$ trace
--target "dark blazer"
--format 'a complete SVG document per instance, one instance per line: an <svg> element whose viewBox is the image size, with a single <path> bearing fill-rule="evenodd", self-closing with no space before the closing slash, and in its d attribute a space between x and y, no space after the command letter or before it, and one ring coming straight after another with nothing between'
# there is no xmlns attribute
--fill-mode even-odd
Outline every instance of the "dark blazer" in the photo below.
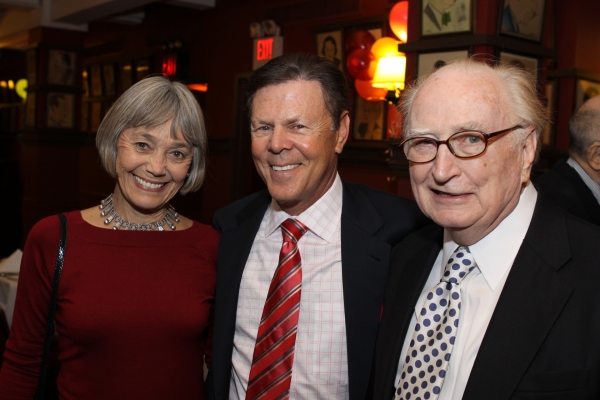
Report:
<svg viewBox="0 0 600 400"><path fill-rule="evenodd" d="M347 343L350 399L365 399L386 278L388 274L389 260L392 247L408 234L430 222L420 212L415 202L359 185L344 182L341 224L342 266ZM242 199L218 211L215 216L215 227L221 232L218 263L212 365L207 381L207 399L227 399L229 394L232 354L239 289L243 271L256 234L271 199L266 190Z"/></svg>
<svg viewBox="0 0 600 400"><path fill-rule="evenodd" d="M547 199L539 195L531 223L514 262L482 342L467 384L463 400L545 399L599 399L600 321L600 254L597 250L600 240L600 228L574 217L560 209ZM409 236L393 250L389 277L384 300L385 305L377 340L369 398L393 400L395 379L402 347L414 309L442 245L443 229L435 224Z"/></svg>
<svg viewBox="0 0 600 400"><path fill-rule="evenodd" d="M570 213L597 225L600 225L600 205L590 189L584 182L576 171L563 159L556 163L552 169L543 174L534 181L535 187L550 198L558 205L565 210Z"/></svg>

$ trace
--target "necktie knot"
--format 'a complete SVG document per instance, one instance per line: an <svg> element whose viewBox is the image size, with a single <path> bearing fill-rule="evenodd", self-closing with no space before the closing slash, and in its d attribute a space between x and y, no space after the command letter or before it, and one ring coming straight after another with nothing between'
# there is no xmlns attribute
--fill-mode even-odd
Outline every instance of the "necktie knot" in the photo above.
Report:
<svg viewBox="0 0 600 400"><path fill-rule="evenodd" d="M281 224L282 231L283 241L287 243L294 242L292 243L297 243L300 239L308 230L308 228L298 220L291 218L289 218Z"/></svg>
<svg viewBox="0 0 600 400"><path fill-rule="evenodd" d="M466 246L458 246L451 256L446 265L445 268L442 280L445 282L456 284L460 284L466 275L475 267L475 263L468 247Z"/></svg>

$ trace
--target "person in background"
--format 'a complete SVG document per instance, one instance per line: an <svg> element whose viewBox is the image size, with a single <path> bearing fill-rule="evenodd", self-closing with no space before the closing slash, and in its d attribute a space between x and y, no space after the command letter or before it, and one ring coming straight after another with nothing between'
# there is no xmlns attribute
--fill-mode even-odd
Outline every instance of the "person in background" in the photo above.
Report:
<svg viewBox="0 0 600 400"><path fill-rule="evenodd" d="M247 84L246 103L249 110L253 158L258 171L268 189L243 198L215 213L215 225L220 233L213 363L207 379L207 397L213 399L298 398L307 399L365 399L391 249L404 236L427 223L414 202L360 185L342 181L337 171L337 161L347 139L350 125L347 85L344 75L332 62L314 55L288 54L273 59L253 73Z"/></svg>
<svg viewBox="0 0 600 400"><path fill-rule="evenodd" d="M569 127L570 139L569 156L568 160L560 160L548 171L537 178L534 182L537 189L546 195L562 208L570 213L597 225L600 225L600 95L587 101L570 120Z"/></svg>
<svg viewBox="0 0 600 400"><path fill-rule="evenodd" d="M96 142L103 166L115 180L114 192L103 201L101 206L67 213L68 235L63 270L59 288L56 327L59 337L59 372L57 386L60 399L204 399L203 360L210 364L211 316L215 294L218 233L212 228L177 214L168 202L178 193L185 194L200 189L205 174L206 136L201 110L193 95L185 86L162 77L151 77L142 80L125 92L111 107L98 130ZM30 232L23 253L13 324L0 373L0 391L2 399L32 399L36 390L60 231L58 217L52 216L39 221Z"/></svg>
<svg viewBox="0 0 600 400"><path fill-rule="evenodd" d="M600 362L600 302L596 285L600 280L600 255L596 249L600 239L600 229L565 212L536 190L530 181L530 172L539 148L539 138L546 122L545 110L539 101L535 81L527 71L511 65L499 64L494 66L472 59L463 59L448 63L403 93L403 150L409 162L410 180L418 206L436 223L409 236L393 250L381 324L378 333L369 398L381 399L478 400L523 399L596 399L600 397L598 373Z"/></svg>

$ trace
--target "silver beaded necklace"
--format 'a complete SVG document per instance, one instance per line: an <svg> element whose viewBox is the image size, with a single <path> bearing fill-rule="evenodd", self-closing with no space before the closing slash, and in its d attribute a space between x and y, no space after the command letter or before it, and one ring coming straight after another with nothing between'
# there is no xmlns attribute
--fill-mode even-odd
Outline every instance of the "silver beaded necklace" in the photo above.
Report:
<svg viewBox="0 0 600 400"><path fill-rule="evenodd" d="M106 199L102 200L99 207L101 211L100 214L102 217L109 216L104 220L104 224L107 225L114 221L115 225L111 228L114 230L124 229L125 230L139 230L143 231L152 230L165 231L164 226L167 225L172 230L176 230L176 227L172 221L179 223L178 213L175 210L170 204L168 205L166 215L157 221L146 224L141 223L141 224L132 223L117 214L113 204L113 194L111 193Z"/></svg>

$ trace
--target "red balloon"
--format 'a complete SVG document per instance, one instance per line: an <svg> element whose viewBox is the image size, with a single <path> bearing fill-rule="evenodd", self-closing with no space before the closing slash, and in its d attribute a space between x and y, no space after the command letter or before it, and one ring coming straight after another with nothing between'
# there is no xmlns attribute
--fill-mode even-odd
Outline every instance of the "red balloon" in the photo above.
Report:
<svg viewBox="0 0 600 400"><path fill-rule="evenodd" d="M406 42L407 40L408 11L409 1L400 1L394 5L390 12L389 21L391 29L399 40L402 42Z"/></svg>
<svg viewBox="0 0 600 400"><path fill-rule="evenodd" d="M355 87L357 92L360 96L366 100L374 102L385 100L387 94L387 90L383 88L377 88L372 86L372 81L368 81L356 79L355 82Z"/></svg>
<svg viewBox="0 0 600 400"><path fill-rule="evenodd" d="M350 53L356 49L370 50L371 47L375 41L374 36L369 32L365 30L357 30L348 34L345 44L346 54Z"/></svg>
<svg viewBox="0 0 600 400"><path fill-rule="evenodd" d="M364 80L372 80L374 73L374 68L371 68L372 61L374 61L375 57L369 50L361 49L354 49L348 56L346 62L346 66L348 73L352 76L357 79Z"/></svg>

